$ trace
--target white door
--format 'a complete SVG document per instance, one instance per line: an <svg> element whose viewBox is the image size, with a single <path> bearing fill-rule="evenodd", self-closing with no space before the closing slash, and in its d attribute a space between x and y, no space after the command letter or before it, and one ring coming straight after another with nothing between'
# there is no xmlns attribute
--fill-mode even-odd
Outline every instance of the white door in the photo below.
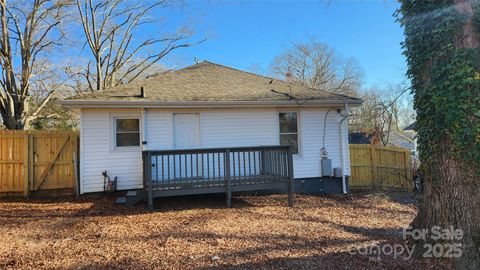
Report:
<svg viewBox="0 0 480 270"><path fill-rule="evenodd" d="M174 149L194 149L199 147L199 114L174 114ZM182 155L178 156L175 156L175 179L189 179L201 177L202 173L202 168L199 155ZM198 169L196 168L198 163Z"/></svg>
<svg viewBox="0 0 480 270"><path fill-rule="evenodd" d="M194 148L198 147L199 143L198 114L174 114L174 149L187 149Z"/></svg>

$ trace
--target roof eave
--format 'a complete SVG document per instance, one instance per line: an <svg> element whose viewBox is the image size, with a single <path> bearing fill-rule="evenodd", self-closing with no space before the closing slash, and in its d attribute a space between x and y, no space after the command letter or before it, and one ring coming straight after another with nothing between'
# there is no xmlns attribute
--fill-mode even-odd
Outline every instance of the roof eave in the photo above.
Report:
<svg viewBox="0 0 480 270"><path fill-rule="evenodd" d="M100 100L63 100L58 102L66 108L149 108L209 108L214 107L218 108L225 107L225 108L232 107L258 107L281 106L301 107L302 106L334 106L347 104L353 106L360 106L364 101L360 99L352 99L350 100L306 100L297 102L293 101L209 101L195 102L191 101L173 102L143 101L122 101Z"/></svg>

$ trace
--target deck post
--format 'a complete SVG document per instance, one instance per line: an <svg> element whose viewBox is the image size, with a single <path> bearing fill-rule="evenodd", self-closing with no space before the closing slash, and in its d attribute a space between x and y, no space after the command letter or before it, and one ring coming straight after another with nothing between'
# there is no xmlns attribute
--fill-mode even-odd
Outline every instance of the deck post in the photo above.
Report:
<svg viewBox="0 0 480 270"><path fill-rule="evenodd" d="M288 159L288 204L291 208L293 206L294 202L294 181L293 162L293 155L292 146L289 146L288 151L288 155L287 153Z"/></svg>
<svg viewBox="0 0 480 270"><path fill-rule="evenodd" d="M153 210L153 190L152 175L151 170L152 166L151 159L151 152L146 152L145 159L145 177L147 184L147 190L148 206L149 210Z"/></svg>
<svg viewBox="0 0 480 270"><path fill-rule="evenodd" d="M225 152L224 162L225 164L225 174L226 188L227 206L229 209L232 205L232 193L231 188L230 169L230 150L228 147Z"/></svg>
<svg viewBox="0 0 480 270"><path fill-rule="evenodd" d="M147 165L146 167L147 161L147 157L146 159L147 154L146 151L144 151L142 152L143 172L143 187L144 197L143 201L146 202L147 202L148 198L147 185L148 185L147 174Z"/></svg>
<svg viewBox="0 0 480 270"><path fill-rule="evenodd" d="M145 201L147 197L146 190L146 158L145 159L146 154L145 151L142 151L142 184L144 195L144 201Z"/></svg>
<svg viewBox="0 0 480 270"><path fill-rule="evenodd" d="M265 153L264 149L262 149L259 151L260 159L260 165L259 163L260 171L260 175L265 175Z"/></svg>

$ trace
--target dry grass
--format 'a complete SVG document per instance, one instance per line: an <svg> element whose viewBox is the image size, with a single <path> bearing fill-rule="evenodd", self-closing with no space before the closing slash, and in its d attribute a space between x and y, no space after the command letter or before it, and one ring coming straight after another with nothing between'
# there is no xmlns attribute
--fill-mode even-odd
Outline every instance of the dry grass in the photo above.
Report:
<svg viewBox="0 0 480 270"><path fill-rule="evenodd" d="M245 269L260 268L267 269L358 268L425 268L441 266L441 262L409 260L387 256L373 262L369 256L349 254L350 250L379 243L404 244L401 236L402 228L408 226L416 213L415 205L405 200L386 196L351 195L344 197L297 196L295 208L287 208L285 195L235 197L232 209L224 208L224 197L199 197L171 198L158 201L159 205L156 212L147 212L143 204L133 208L113 205L113 198L87 198L67 200L34 200L30 201L0 200L0 268L31 269L35 268L72 269L118 268L125 269L199 269L215 267Z"/></svg>

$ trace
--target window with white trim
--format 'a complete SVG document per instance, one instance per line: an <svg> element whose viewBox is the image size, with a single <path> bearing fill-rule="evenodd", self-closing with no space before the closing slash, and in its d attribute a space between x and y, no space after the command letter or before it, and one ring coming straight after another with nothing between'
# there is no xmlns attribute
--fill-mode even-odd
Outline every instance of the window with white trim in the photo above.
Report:
<svg viewBox="0 0 480 270"><path fill-rule="evenodd" d="M115 118L115 147L123 147L136 146L140 146L140 120L137 118Z"/></svg>
<svg viewBox="0 0 480 270"><path fill-rule="evenodd" d="M292 145L292 150L294 154L298 154L299 152L298 124L298 118L296 112L280 112L279 115L280 141L280 145Z"/></svg>

